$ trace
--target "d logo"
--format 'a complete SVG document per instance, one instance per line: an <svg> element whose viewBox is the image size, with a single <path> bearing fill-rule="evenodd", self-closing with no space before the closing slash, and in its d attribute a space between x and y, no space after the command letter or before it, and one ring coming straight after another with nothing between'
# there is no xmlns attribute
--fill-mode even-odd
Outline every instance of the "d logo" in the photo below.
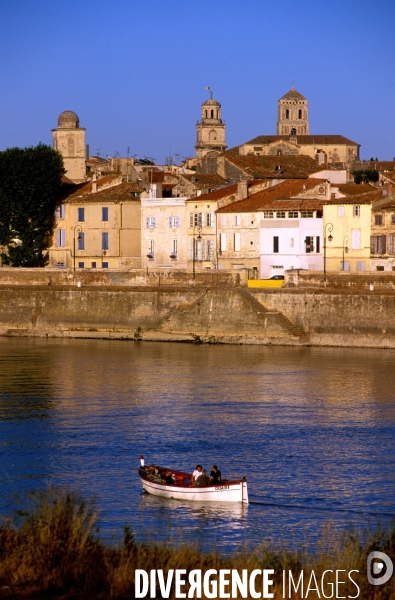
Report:
<svg viewBox="0 0 395 600"><path fill-rule="evenodd" d="M367 576L369 583L376 586L381 585L389 581L393 573L393 564L390 558L383 552L376 551L369 554L367 561ZM382 574L380 577L376 576Z"/></svg>

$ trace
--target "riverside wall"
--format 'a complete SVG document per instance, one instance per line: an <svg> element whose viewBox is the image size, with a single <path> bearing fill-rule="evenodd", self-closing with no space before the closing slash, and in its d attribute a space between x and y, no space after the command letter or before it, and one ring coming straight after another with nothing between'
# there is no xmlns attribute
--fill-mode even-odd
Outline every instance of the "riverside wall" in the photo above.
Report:
<svg viewBox="0 0 395 600"><path fill-rule="evenodd" d="M284 288L280 290L262 289L252 290L235 284L210 288L198 283L191 286L166 286L85 285L81 287L66 285L46 285L0 284L0 336L74 337L116 339L176 341L213 343L332 346L395 348L395 294L389 290L365 292L333 288L319 289Z"/></svg>

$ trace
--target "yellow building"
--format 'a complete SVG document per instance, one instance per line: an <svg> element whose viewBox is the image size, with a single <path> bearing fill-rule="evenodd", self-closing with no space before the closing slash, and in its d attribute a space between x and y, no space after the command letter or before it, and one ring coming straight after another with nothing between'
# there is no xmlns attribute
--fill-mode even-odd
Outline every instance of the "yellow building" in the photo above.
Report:
<svg viewBox="0 0 395 600"><path fill-rule="evenodd" d="M49 267L65 267L79 269L96 269L107 268L120 269L141 267L141 203L140 196L143 191L136 183L124 183L119 175L109 175L99 180L74 187L57 208L53 234L52 244L49 250Z"/></svg>
<svg viewBox="0 0 395 600"><path fill-rule="evenodd" d="M381 192L377 191L370 192L326 201L323 208L324 226L324 259L326 266L326 271L370 271L370 244L372 203Z"/></svg>

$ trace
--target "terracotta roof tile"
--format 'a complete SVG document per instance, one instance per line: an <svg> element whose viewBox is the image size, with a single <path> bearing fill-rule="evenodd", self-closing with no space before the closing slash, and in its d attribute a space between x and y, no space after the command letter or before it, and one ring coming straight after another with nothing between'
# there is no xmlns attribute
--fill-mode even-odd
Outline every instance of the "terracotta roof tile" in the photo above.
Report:
<svg viewBox="0 0 395 600"><path fill-rule="evenodd" d="M224 178L217 174L193 173L195 174L183 174L180 176L193 184L199 189L208 187L212 187L221 186L227 184Z"/></svg>
<svg viewBox="0 0 395 600"><path fill-rule="evenodd" d="M288 91L285 95L280 98L280 100L290 98L295 98L299 100L306 100L306 99L302 94L292 87L292 89Z"/></svg>
<svg viewBox="0 0 395 600"><path fill-rule="evenodd" d="M375 190L370 192L357 195L353 195L347 196L343 198L339 198L334 200L325 200L323 204L334 204L338 205L353 204L369 204L376 200L383 198L382 190Z"/></svg>
<svg viewBox="0 0 395 600"><path fill-rule="evenodd" d="M255 179L262 178L268 179L289 178L305 178L312 173L322 170L322 165L318 166L315 160L310 157L305 155L291 156L287 155L279 156L266 155L262 156L250 155L230 155L224 153L225 158L231 163L246 173L246 174Z"/></svg>
<svg viewBox="0 0 395 600"><path fill-rule="evenodd" d="M206 201L213 201L222 199L237 193L238 185L236 184L233 184L220 188L209 193L205 194L186 200L186 202L194 202L203 200ZM266 180L252 180L247 182L248 189L263 183Z"/></svg>
<svg viewBox="0 0 395 600"><path fill-rule="evenodd" d="M339 188L339 192L346 195L346 196L351 195L360 195L364 193L367 193L378 190L375 187L368 184L334 184L334 188L335 187Z"/></svg>
<svg viewBox="0 0 395 600"><path fill-rule="evenodd" d="M75 203L114 202L130 200L131 201L140 201L134 194L143 192L144 191L138 184L129 182L122 182L116 185L106 188L95 193L81 193L81 189L66 197L62 202Z"/></svg>
<svg viewBox="0 0 395 600"><path fill-rule="evenodd" d="M246 145L259 144L263 145L282 140L287 141L291 141L296 138L296 144L312 144L316 145L325 144L339 144L358 145L357 143L341 135L336 134L332 135L319 134L317 135L261 135L241 145Z"/></svg>
<svg viewBox="0 0 395 600"><path fill-rule="evenodd" d="M217 210L218 213L253 212L269 209L273 206L279 209L280 205L285 210L318 210L322 205L324 199L306 199L302 197L294 198L299 194L323 184L327 183L326 180L314 179L306 179L302 180L298 179L286 181L282 183L254 194L248 198L232 203ZM317 208L297 208L302 206L307 207L315 206Z"/></svg>

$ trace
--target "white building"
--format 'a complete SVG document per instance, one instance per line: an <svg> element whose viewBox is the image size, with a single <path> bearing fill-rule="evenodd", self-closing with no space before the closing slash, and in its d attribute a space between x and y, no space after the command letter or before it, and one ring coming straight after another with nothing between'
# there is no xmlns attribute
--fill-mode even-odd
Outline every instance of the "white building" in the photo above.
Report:
<svg viewBox="0 0 395 600"><path fill-rule="evenodd" d="M187 245L186 198L152 198L141 198L141 245L142 267L155 269L160 268L186 269L187 265Z"/></svg>

